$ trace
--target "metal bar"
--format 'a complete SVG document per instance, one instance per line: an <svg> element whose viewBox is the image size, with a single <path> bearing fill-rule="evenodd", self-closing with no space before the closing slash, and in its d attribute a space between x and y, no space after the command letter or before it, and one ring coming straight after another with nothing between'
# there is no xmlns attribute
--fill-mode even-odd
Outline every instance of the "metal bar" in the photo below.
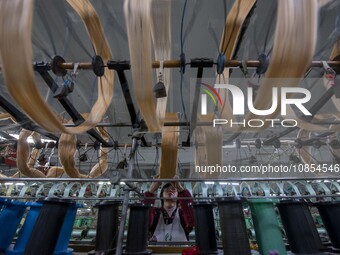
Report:
<svg viewBox="0 0 340 255"><path fill-rule="evenodd" d="M175 179L134 179L126 178L119 180L122 182L172 182L176 181L185 182L207 182L205 181L214 182L232 182L255 181L264 182L277 181L275 182L282 181L293 181L302 180L306 181L329 180L340 180L340 175L339 177L329 176L323 176L321 177L291 177L279 178L275 177L275 178L271 177L265 178L261 177L253 178L237 178L203 179L197 178ZM57 181L64 182L110 182L109 178L96 179L70 178L6 178L4 179L0 179L0 183L5 182L59 182Z"/></svg>
<svg viewBox="0 0 340 255"><path fill-rule="evenodd" d="M287 196L283 194L282 195L264 196L256 196L244 197L246 198L276 198L280 199L295 198L317 198L336 197L340 197L340 195L338 194L326 195L314 195L288 196ZM62 199L75 200L83 200L94 201L92 200L99 201L105 200L116 201L123 201L123 198L107 197L100 197L102 198L96 197L67 197ZM207 196L201 196L199 197L177 197L176 200L193 200L191 199L198 200L212 200L216 197L211 196L205 197ZM129 198L130 201L137 201L147 199L151 199L162 200L166 198L163 198L155 197L151 198L133 197L134 198ZM30 197L24 196L26 197L16 196L12 196L9 198L13 199L37 200L37 197ZM9 197L4 196L0 196L0 197L4 198L8 198ZM231 197L229 196L217 196L220 197ZM239 197L243 197L242 195L237 196Z"/></svg>
<svg viewBox="0 0 340 255"><path fill-rule="evenodd" d="M31 131L34 131L47 137L54 140L58 140L57 136L46 131L39 127L34 123L24 114L20 111L13 105L0 95L0 106L5 110L24 128Z"/></svg>
<svg viewBox="0 0 340 255"><path fill-rule="evenodd" d="M130 70L131 67L129 62L127 61L108 61L106 66L110 69L114 69L117 72L126 103L130 115L131 123L132 127L135 128L139 127L140 123L140 122L137 117L137 113L136 112L128 85L128 83L125 75L124 70ZM147 147L148 145L144 136L141 139L143 146Z"/></svg>
<svg viewBox="0 0 340 255"><path fill-rule="evenodd" d="M0 131L0 136L8 140L12 140L17 141L17 138L14 137L9 134L5 133L7 132Z"/></svg>
<svg viewBox="0 0 340 255"><path fill-rule="evenodd" d="M125 225L128 207L129 197L129 191L130 193L129 189L125 190L124 198L122 206L122 210L120 223L118 236L117 240L116 255L121 255L122 253L122 248L124 235ZM135 162L135 154L137 150L138 146L137 137L133 137L132 140L132 147L130 151L129 160L128 172L127 173L128 178L131 178L132 176L133 171Z"/></svg>
<svg viewBox="0 0 340 255"><path fill-rule="evenodd" d="M132 125L128 123L99 123L98 122L97 127L132 127ZM311 121L312 124L323 125L340 125L340 122L338 121ZM190 126L190 123L184 122L164 122L163 125L166 126L183 126L185 127ZM212 122L198 122L197 121L196 126L211 126L212 124ZM72 123L68 123L63 125L66 127L72 127L76 125ZM8 126L6 125L0 125L0 129L3 126Z"/></svg>
<svg viewBox="0 0 340 255"><path fill-rule="evenodd" d="M196 126L197 120L197 114L199 101L199 97L201 85L201 83L203 75L203 67L199 67L197 71L197 74L195 87L194 98L192 108L191 118L190 125L190 131L188 136L188 140L191 136Z"/></svg>
<svg viewBox="0 0 340 255"><path fill-rule="evenodd" d="M276 178L278 177L272 178L273 177L265 178L261 177L253 178L240 178L208 179L191 178L181 179L121 179L121 182L130 182L128 181L137 182L172 182L176 181L187 182L207 182L205 181L214 182L231 182L236 181L234 182L253 181L260 181L264 182L273 181L286 181L303 180L307 181L322 180L340 180L340 177L327 176L324 176L320 177L296 177Z"/></svg>
<svg viewBox="0 0 340 255"><path fill-rule="evenodd" d="M126 103L130 116L132 127L137 128L138 124L137 116L133 103L127 80L125 75L124 70L117 70L118 77L120 82L124 97Z"/></svg>
<svg viewBox="0 0 340 255"><path fill-rule="evenodd" d="M30 119L24 114L20 111L6 99L2 96L0 94L0 106L5 110L20 124L20 122L30 122Z"/></svg>
<svg viewBox="0 0 340 255"><path fill-rule="evenodd" d="M164 68L176 68L181 66L181 64L180 60L165 60L163 64ZM235 68L242 67L242 61L234 60L227 60L225 64L226 69L227 68ZM250 60L245 62L247 67L250 68L256 68L260 66L260 62L257 60ZM69 69L73 70L76 63L76 62L72 63L63 63L58 66L60 68L65 69ZM93 63L87 62L85 63L79 63L78 68L79 69L93 69L92 64ZM340 61L326 61L330 67L336 68L340 68ZM323 65L322 61L312 61L312 62L309 67L318 67L322 68L324 66ZM154 61L152 64L152 68L159 68L160 66L160 61ZM115 61L109 60L113 62ZM106 65L107 67L110 65Z"/></svg>
<svg viewBox="0 0 340 255"><path fill-rule="evenodd" d="M200 90L202 81L203 73L204 68L211 68L213 65L213 61L212 59L202 58L197 58L191 60L190 66L194 68L198 68L197 71L195 88L193 102L191 114L190 129L187 139L186 143L182 143L183 145L190 146L190 139L196 126L197 120L197 115L199 100Z"/></svg>

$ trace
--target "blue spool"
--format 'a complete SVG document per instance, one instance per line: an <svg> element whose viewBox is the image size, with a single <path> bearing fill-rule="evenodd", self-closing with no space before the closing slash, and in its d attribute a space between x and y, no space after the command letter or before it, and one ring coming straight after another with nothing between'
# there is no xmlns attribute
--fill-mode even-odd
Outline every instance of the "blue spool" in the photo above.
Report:
<svg viewBox="0 0 340 255"><path fill-rule="evenodd" d="M9 246L17 230L23 215L26 209L26 203L21 202L11 201L12 202L7 202L3 207L0 214L0 252L4 252Z"/></svg>
<svg viewBox="0 0 340 255"><path fill-rule="evenodd" d="M40 203L31 202L27 202L26 205L30 207L30 209L26 217L24 224L19 233L19 235L14 247L10 247L6 250L6 254L11 254L9 255L16 254L23 254L27 243L29 239L34 226L37 219L41 210L42 204Z"/></svg>
<svg viewBox="0 0 340 255"><path fill-rule="evenodd" d="M28 241L30 237L35 224L41 210L43 204L38 202L33 203L26 203L30 208L30 210L26 217L25 222L19 234L19 236L14 247L11 247L6 250L6 255L23 255ZM78 208L82 207L82 205L76 204L69 207L63 223L63 224L54 253L56 255L65 255L72 254L73 249L68 249L69 240L72 232L74 220L75 220L76 214Z"/></svg>
<svg viewBox="0 0 340 255"><path fill-rule="evenodd" d="M69 206L67 213L65 217L63 225L59 235L58 241L55 250L54 254L57 255L71 255L74 249L68 248L69 241L71 236L76 215L78 207L79 208L83 206L79 204L74 204Z"/></svg>
<svg viewBox="0 0 340 255"><path fill-rule="evenodd" d="M5 198L0 198L0 214L1 212L1 211L4 205L9 202L9 200Z"/></svg>

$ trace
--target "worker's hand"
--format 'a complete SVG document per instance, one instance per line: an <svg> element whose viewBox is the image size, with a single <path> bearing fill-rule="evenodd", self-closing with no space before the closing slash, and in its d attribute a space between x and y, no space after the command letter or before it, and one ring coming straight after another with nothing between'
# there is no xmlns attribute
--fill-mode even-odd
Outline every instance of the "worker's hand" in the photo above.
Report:
<svg viewBox="0 0 340 255"><path fill-rule="evenodd" d="M160 186L161 186L162 182L152 182L151 187L150 185L149 192L151 193L155 193ZM159 175L155 175L157 176L154 176L154 179L159 179Z"/></svg>
<svg viewBox="0 0 340 255"><path fill-rule="evenodd" d="M184 190L184 188L180 182L176 181L171 183L173 184L172 185L176 188L178 192L180 192ZM179 177L180 176L176 175L172 178L175 179L179 179Z"/></svg>

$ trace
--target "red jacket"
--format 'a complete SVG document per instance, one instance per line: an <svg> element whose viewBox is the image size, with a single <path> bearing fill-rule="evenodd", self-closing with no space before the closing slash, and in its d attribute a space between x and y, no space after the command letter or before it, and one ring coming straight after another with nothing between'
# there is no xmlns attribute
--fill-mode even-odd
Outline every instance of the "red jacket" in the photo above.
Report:
<svg viewBox="0 0 340 255"><path fill-rule="evenodd" d="M192 199L185 199L181 200L177 200L179 201L179 206L178 211L181 222L181 224L185 232L187 239L188 241L189 239L189 233L193 230L194 224L194 217L193 208L189 207L189 204L192 203ZM159 219L162 210L166 213L165 209L163 207L161 208L151 207L149 213L149 231L150 237L152 237L157 226ZM145 192L144 194L147 199L143 200L145 204L154 204L156 196L156 194L149 192ZM178 198L182 197L193 198L188 190L184 189L183 191L178 192Z"/></svg>

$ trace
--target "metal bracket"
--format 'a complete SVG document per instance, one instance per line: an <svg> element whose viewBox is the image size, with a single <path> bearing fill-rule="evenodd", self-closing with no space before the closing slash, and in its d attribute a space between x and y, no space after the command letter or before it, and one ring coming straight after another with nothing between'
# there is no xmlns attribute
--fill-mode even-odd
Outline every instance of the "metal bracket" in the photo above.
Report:
<svg viewBox="0 0 340 255"><path fill-rule="evenodd" d="M107 64L108 68L111 69L115 70L117 72L121 87L127 107L129 112L131 123L133 128L137 128L141 126L141 121L137 118L137 114L135 109L129 88L125 73L123 72L126 70L130 70L131 67L129 61L108 61ZM148 147L150 147L143 136L141 139L143 146Z"/></svg>
<svg viewBox="0 0 340 255"><path fill-rule="evenodd" d="M58 137L51 133L47 132L39 127L34 123L24 114L2 96L0 94L0 106L10 114L22 127L28 130L33 131L50 138L51 139L56 140L60 139Z"/></svg>
<svg viewBox="0 0 340 255"><path fill-rule="evenodd" d="M191 117L190 126L190 131L188 135L187 140L186 142L182 142L182 146L190 146L190 139L196 126L197 122L197 116L199 100L200 90L202 81L203 73L204 68L212 68L214 64L213 59L207 58L196 58L191 60L190 66L193 68L198 68L196 77L196 81L194 95Z"/></svg>
<svg viewBox="0 0 340 255"><path fill-rule="evenodd" d="M58 90L58 86L48 72L48 71L50 67L48 63L41 62L34 64L34 69L39 73L45 82L49 87L54 94ZM75 125L80 125L83 121L84 123L84 119L82 116L71 103L68 99L63 97L64 98L58 98L58 100L67 112L71 117ZM92 130L87 131L87 133L100 142L103 146L108 147L112 147L112 143L105 141L95 129L90 129Z"/></svg>

